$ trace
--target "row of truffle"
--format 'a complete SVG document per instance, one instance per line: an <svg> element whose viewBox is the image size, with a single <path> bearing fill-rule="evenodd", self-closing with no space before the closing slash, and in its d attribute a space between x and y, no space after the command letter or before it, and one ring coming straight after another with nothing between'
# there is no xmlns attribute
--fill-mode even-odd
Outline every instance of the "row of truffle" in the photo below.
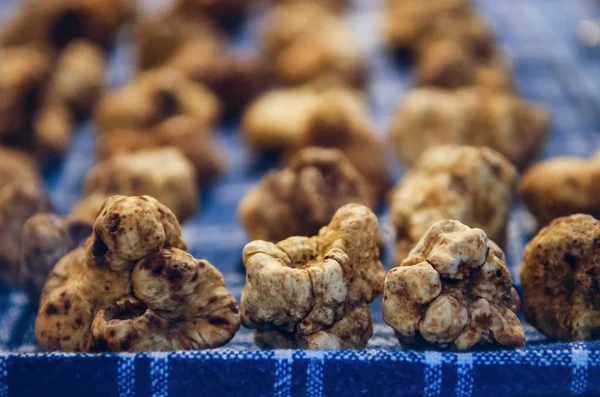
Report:
<svg viewBox="0 0 600 397"><path fill-rule="evenodd" d="M365 206L350 203L337 210L330 222L313 237L294 236L275 243L262 240L251 241L242 252L247 277L239 305L229 292L219 271L205 260L196 259L187 253L178 222L170 210L149 196L108 198L85 243L63 256L52 270L42 292L35 333L43 351L114 351L193 350L220 347L232 339L241 325L254 330L255 342L262 348L352 349L365 348L374 331L369 304L383 292L383 320L393 328L400 343L406 347L466 350L487 345L509 347L524 346L525 335L517 314L521 306L501 249L481 229L472 228L455 220L442 220L431 225L403 261L386 275L379 258L379 228L376 216ZM598 269L596 254L600 231L600 222L585 214L556 219L528 244L522 266L525 315L537 328L557 339L578 340L593 338L600 326L600 312L597 305Z"/></svg>

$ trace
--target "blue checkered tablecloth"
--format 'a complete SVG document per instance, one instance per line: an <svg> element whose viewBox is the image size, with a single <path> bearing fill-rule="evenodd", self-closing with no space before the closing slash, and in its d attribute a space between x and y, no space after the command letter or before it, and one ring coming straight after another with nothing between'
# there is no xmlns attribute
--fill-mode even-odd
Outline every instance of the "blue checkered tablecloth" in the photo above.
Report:
<svg viewBox="0 0 600 397"><path fill-rule="evenodd" d="M401 350L391 330L381 319L381 299L372 305L376 331L366 350L330 352L318 351L260 351L253 343L251 333L243 328L226 347L212 351L133 354L40 354L34 338L35 311L20 290L0 285L0 396L106 396L269 395L285 397L297 396L346 395L501 396L512 395L533 396L600 395L600 342L554 344L526 323L527 347L522 349L463 353ZM498 42L513 61L516 78L522 95L531 100L545 103L553 115L553 128L543 157L565 154L588 156L600 147L600 49L585 49L578 44L574 34L577 21L600 16L600 2L577 0L480 0L475 2L496 33ZM236 219L237 203L269 166L251 155L245 148L234 122L227 122L216 135L227 160L227 171L214 187L203 193L201 213L182 227L192 255L207 259L220 269L231 292L239 299L244 284L241 251L248 238ZM382 0L361 0L348 18L359 34L359 43L372 60L373 75L368 90L373 117L380 130L384 132L398 101L411 86L409 67L396 65L383 50L378 28ZM46 186L58 212L65 213L80 194L84 174L93 165L94 126L82 125L64 162L45 175ZM522 205L516 202L509 230L508 260L516 285L524 245L534 232L534 223ZM124 32L111 63L108 79L110 87L122 84L131 76L131 50ZM233 39L232 45L243 50L255 47L258 18L253 18ZM391 245L390 219L386 208L379 214L383 232ZM10 1L0 1L0 15L6 14ZM393 264L389 248L383 262L387 269ZM398 179L403 170L390 159Z"/></svg>

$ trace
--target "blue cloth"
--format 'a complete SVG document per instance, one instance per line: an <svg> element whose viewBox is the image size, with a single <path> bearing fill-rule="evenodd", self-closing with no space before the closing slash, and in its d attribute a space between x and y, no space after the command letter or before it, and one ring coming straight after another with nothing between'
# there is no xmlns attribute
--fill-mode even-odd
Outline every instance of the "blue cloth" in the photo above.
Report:
<svg viewBox="0 0 600 397"><path fill-rule="evenodd" d="M600 342L554 344L525 322L527 345L524 349L464 353L402 350L398 345L391 329L382 322L380 298L371 306L376 330L367 350L331 352L290 351L258 351L248 330L242 329L226 347L212 351L159 354L41 354L35 342L34 333L35 311L21 291L4 286L0 292L0 396L108 396L263 395L285 396L358 395L491 396L522 395L533 396L600 395ZM577 22L582 19L600 16L600 8L589 0L478 0L477 5L496 33L498 41L513 61L520 92L528 99L545 103L553 115L553 127L543 158L564 154L590 156L600 145L600 50L587 50L577 44L574 33ZM236 208L240 199L273 163L260 161L247 152L233 123L226 123L216 135L227 159L227 171L213 188L204 192L201 213L182 227L192 255L208 259L223 272L228 287L238 300L245 282L240 258L247 236L236 220ZM398 101L411 85L409 67L394 64L382 49L376 10L384 1L362 0L349 17L359 34L360 43L373 61L373 71L368 93L375 123L381 131L385 130ZM93 125L83 125L64 161L46 175L45 182L57 211L65 214L80 194L84 175L93 163ZM521 204L516 203L509 227L510 240L507 257L516 285L524 246L535 230L533 221ZM131 72L131 54L126 43L120 44L112 61L109 74L109 86L116 86L126 81ZM257 24L252 20L235 38L234 46L245 49L255 43ZM389 214L385 208L379 215L386 242L391 245ZM386 269L392 265L391 248L383 259ZM392 161L398 179L403 171ZM0 0L0 13L9 2Z"/></svg>

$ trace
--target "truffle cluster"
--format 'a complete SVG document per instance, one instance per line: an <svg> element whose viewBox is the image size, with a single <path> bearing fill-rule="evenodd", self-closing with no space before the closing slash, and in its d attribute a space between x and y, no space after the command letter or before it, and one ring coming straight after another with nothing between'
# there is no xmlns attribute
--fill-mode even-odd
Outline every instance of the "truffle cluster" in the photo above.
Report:
<svg viewBox="0 0 600 397"><path fill-rule="evenodd" d="M0 90L2 97L0 104L0 143L23 148L33 153L39 162L47 162L61 156L67 149L70 143L74 121L88 117L104 85L105 56L103 51L110 43L123 23L135 15L135 4L131 1L109 0L97 1L75 0L61 0L55 1L33 0L27 2L17 9L6 22L0 35L3 57L0 67Z"/></svg>

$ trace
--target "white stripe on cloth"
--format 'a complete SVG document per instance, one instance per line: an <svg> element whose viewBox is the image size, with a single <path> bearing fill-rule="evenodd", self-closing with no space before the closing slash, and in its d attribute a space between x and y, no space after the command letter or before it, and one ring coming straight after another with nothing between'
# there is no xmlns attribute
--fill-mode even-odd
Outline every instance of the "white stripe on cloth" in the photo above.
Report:
<svg viewBox="0 0 600 397"><path fill-rule="evenodd" d="M325 353L322 351L308 351L305 353L309 361L306 372L306 395L312 397L321 397L323 394L323 370Z"/></svg>
<svg viewBox="0 0 600 397"><path fill-rule="evenodd" d="M473 368L473 357L472 353L462 353L458 355L457 362L457 380L456 391L455 393L456 397L470 397L472 393L473 385L473 376L472 372Z"/></svg>
<svg viewBox="0 0 600 397"><path fill-rule="evenodd" d="M152 397L168 397L169 394L168 389L168 382L170 366L169 367L168 355L163 353L151 354L150 370L150 374Z"/></svg>
<svg viewBox="0 0 600 397"><path fill-rule="evenodd" d="M424 381L425 385L423 393L423 397L434 397L440 395L442 382L442 353L435 351L427 351L424 358L425 360Z"/></svg>
<svg viewBox="0 0 600 397"><path fill-rule="evenodd" d="M588 367L588 357L589 353L583 344L579 343L573 345L571 349L572 369L572 374L571 393L575 395L584 393L587 387Z"/></svg>
<svg viewBox="0 0 600 397"><path fill-rule="evenodd" d="M293 350L274 350L274 359L276 360L275 377L273 388L274 397L287 397L291 396L291 390L293 354Z"/></svg>
<svg viewBox="0 0 600 397"><path fill-rule="evenodd" d="M121 354L118 359L118 369L117 380L118 392L120 397L132 397L136 394L134 393L135 379L135 363L133 354Z"/></svg>

